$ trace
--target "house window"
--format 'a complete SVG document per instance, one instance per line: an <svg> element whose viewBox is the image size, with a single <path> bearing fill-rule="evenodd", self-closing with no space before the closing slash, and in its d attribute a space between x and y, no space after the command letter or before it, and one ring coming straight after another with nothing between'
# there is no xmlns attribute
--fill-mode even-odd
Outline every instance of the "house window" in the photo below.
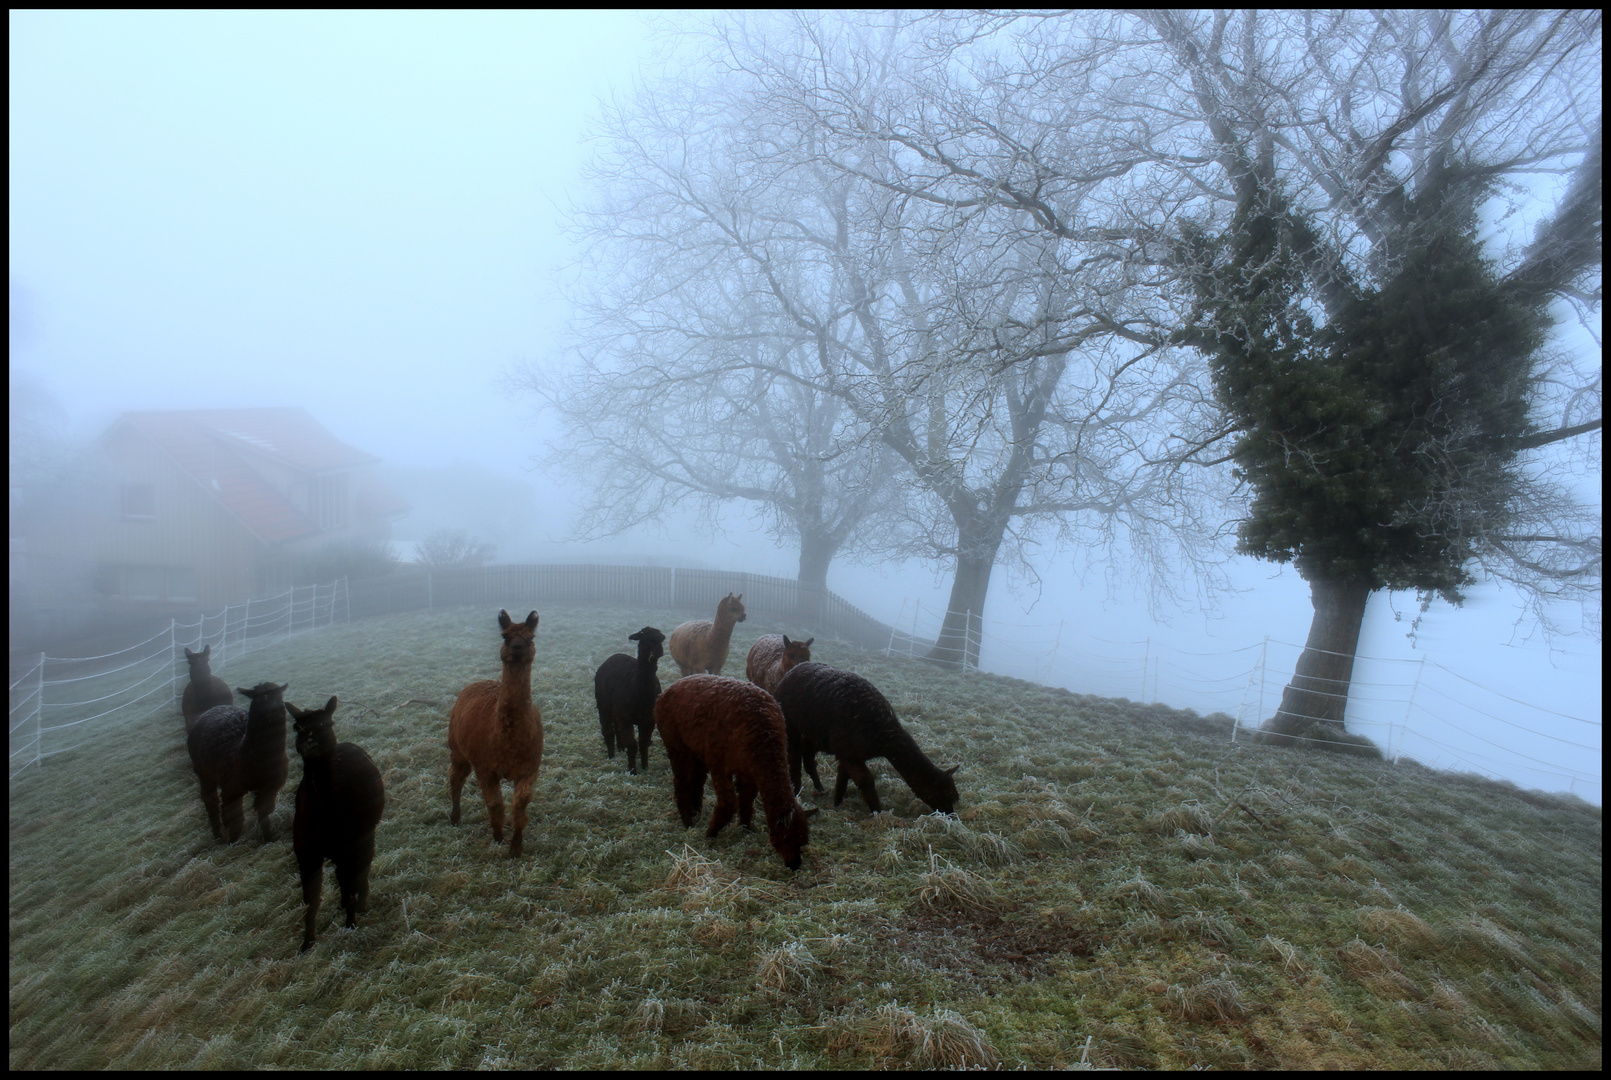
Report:
<svg viewBox="0 0 1611 1080"><path fill-rule="evenodd" d="M312 516L315 523L321 530L331 530L343 528L347 523L347 507L348 479L344 474L313 478L311 488Z"/></svg>
<svg viewBox="0 0 1611 1080"><path fill-rule="evenodd" d="M123 519L148 520L155 520L156 514L155 484L126 482L121 485L121 510Z"/></svg>

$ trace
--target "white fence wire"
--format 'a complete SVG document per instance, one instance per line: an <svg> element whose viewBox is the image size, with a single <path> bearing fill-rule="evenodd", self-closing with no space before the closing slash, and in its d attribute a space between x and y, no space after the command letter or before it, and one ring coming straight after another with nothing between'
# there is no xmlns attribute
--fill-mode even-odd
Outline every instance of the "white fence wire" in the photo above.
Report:
<svg viewBox="0 0 1611 1080"><path fill-rule="evenodd" d="M231 662L269 643L351 619L346 578L328 584L297 587L273 596L250 599L189 621L171 620L168 626L142 642L111 653L86 657L53 657L40 653L20 659L13 655L10 689L10 774L13 780L30 766L82 744L84 725L124 724L176 706L188 681L189 668L183 652L213 646L208 658L214 674L222 674Z"/></svg>
<svg viewBox="0 0 1611 1080"><path fill-rule="evenodd" d="M1575 716L1528 703L1425 657L1400 658L1357 655L1346 698L1346 730L1371 738L1391 761L1410 756L1430 764L1468 770L1494 778L1523 779L1526 785L1568 791L1600 802L1600 719ZM1304 646L1269 638L1229 650L1183 651L1150 638L1122 641L1079 635L1068 622L1011 623L966 616L971 655L979 658L987 670L1090 694L1227 714L1226 736L1236 741L1275 713ZM918 658L932 649L947 612L909 599L903 603L885 653Z"/></svg>

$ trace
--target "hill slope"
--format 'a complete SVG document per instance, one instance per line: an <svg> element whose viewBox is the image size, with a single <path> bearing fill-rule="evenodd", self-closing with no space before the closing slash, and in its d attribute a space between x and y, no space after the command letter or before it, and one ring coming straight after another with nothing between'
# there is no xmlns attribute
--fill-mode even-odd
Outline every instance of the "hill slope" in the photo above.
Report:
<svg viewBox="0 0 1611 1080"><path fill-rule="evenodd" d="M277 812L280 842L213 842L188 764L179 712L114 729L20 777L10 791L11 1066L15 1068L790 1067L941 1065L1334 1068L1599 1068L1601 813L1590 806L1465 776L1228 742L1228 722L883 657L819 638L813 658L866 674L937 764L958 764L959 815L931 816L887 766L878 781L888 812L871 816L853 791L837 810L821 795L803 870L791 875L758 833L731 826L713 842L677 821L658 735L645 775L605 759L592 697L592 671L645 622L669 631L681 618L662 612L556 608L542 612L533 684L548 740L522 859L494 845L472 782L461 828L448 825L446 717L459 687L498 674L495 612L460 610L386 616L282 642L231 664L230 685L288 681L287 699L308 708L338 694L337 736L364 746L384 773L390 803L378 833L370 911L347 933L329 871L317 947L298 958L302 907L288 837L299 758ZM758 634L804 628L742 624L726 672L742 675L744 653Z"/></svg>

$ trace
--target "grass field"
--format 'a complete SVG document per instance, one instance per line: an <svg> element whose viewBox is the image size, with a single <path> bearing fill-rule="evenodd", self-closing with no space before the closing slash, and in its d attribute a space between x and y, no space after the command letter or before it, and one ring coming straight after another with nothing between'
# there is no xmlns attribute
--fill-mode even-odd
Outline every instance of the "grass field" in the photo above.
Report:
<svg viewBox="0 0 1611 1080"><path fill-rule="evenodd" d="M212 840L189 765L178 710L112 729L15 780L10 795L10 1063L13 1068L791 1068L954 1065L1275 1068L1600 1068L1601 812L1585 804L1457 774L1228 742L1229 721L883 657L818 637L813 659L859 671L882 689L909 730L940 766L958 764L959 814L931 816L887 766L878 781L888 811L871 816L853 792L840 809L820 795L802 871L787 872L761 833L730 827L713 842L677 821L664 751L656 737L650 772L634 777L604 756L590 684L595 667L646 622L668 631L682 619L660 610L543 609L532 690L545 722L546 754L522 858L494 845L474 783L466 785L464 825L448 825L446 715L465 682L498 676L495 611L459 610L390 615L283 641L231 664L230 685L288 681L287 700L311 708L338 694L337 735L368 750L388 785L368 912L347 932L330 870L316 947L299 957L302 909L288 831L301 764L294 750L273 844L260 846L248 806L246 839L228 847ZM739 674L756 635L806 630L752 619L739 627L726 672Z"/></svg>

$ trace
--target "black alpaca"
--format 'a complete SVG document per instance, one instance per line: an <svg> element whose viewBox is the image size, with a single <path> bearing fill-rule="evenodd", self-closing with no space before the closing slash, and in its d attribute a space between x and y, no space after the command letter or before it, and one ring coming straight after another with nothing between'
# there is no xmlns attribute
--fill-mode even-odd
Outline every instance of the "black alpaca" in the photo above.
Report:
<svg viewBox="0 0 1611 1080"><path fill-rule="evenodd" d="M231 843L240 837L243 826L242 800L247 792L254 793L254 808L264 843L275 839L270 818L288 775L285 728L286 714L282 695L287 686L264 682L249 690L237 687L237 692L251 700L249 711L230 705L214 706L199 716L188 734L187 745L214 836Z"/></svg>
<svg viewBox="0 0 1611 1080"><path fill-rule="evenodd" d="M333 695L322 709L305 711L286 705L295 722L297 749L304 762L304 776L297 791L292 841L299 869L306 912L302 951L311 947L316 941L315 927L320 905L325 860L334 862L348 929L356 926L356 912L368 910L369 873L375 850L375 830L384 810L385 796L381 774L364 750L351 743L337 742L331 717L339 702Z"/></svg>
<svg viewBox="0 0 1611 1080"><path fill-rule="evenodd" d="M623 653L613 654L602 663L595 674L595 696L600 718L601 729L608 756L613 760L618 740L626 753L630 773L637 773L636 757L640 755L643 767L647 769L649 749L655 727L654 705L662 689L657 676L657 664L663 653L664 634L656 628L647 626L628 638L639 643L637 659Z"/></svg>
<svg viewBox="0 0 1611 1080"><path fill-rule="evenodd" d="M809 661L792 667L779 682L775 693L786 722L791 781L796 791L800 788L802 762L819 792L823 789L814 761L817 751L834 754L839 764L834 800L836 807L843 801L848 781L854 779L871 812L882 809L866 760L884 756L920 799L944 813L953 812L959 795L952 776L957 767L942 771L929 759L900 724L886 698L868 680L856 674Z"/></svg>

